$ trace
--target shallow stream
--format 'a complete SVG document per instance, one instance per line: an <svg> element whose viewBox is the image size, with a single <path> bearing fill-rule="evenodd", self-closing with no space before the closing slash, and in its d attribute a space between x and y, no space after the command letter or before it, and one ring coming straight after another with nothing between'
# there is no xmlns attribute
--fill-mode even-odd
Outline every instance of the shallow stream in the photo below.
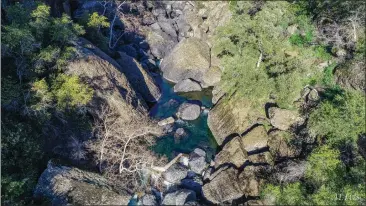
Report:
<svg viewBox="0 0 366 206"><path fill-rule="evenodd" d="M150 114L154 119L161 120L173 116L176 120L170 129L171 131L158 139L153 149L158 154L165 155L170 159L174 158L177 153L189 153L198 147L205 150L209 160L215 155L217 144L207 124L207 120L208 110L202 112L197 120L189 121L177 119L175 115L178 109L179 105L186 101L199 100L204 107L208 108L212 108L212 94L210 89L207 89L200 92L194 92L178 94L173 91L173 84L172 84L160 76L156 79L162 92L162 95L159 100L151 109ZM178 128L183 128L186 134L178 138L175 133Z"/></svg>

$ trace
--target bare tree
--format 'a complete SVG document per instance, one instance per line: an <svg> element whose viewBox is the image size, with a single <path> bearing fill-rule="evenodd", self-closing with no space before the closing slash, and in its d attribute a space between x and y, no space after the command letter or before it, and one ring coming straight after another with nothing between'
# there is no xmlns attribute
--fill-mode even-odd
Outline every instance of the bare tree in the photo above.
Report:
<svg viewBox="0 0 366 206"><path fill-rule="evenodd" d="M339 3L334 5L327 5L324 3L324 8L320 7L319 11L323 11L317 15L318 38L324 43L328 45L331 45L336 48L352 48L359 39L359 35L364 35L365 21L365 3L360 2L343 1ZM339 7L344 7L343 10Z"/></svg>
<svg viewBox="0 0 366 206"><path fill-rule="evenodd" d="M131 118L127 120L120 115L116 113L114 109L105 105L101 107L98 120L96 120L95 131L97 140L89 143L88 148L94 152L100 172L103 173L114 182L122 182L129 188L136 188L147 183L145 174L149 174L153 172L160 173L166 170L166 167L158 167L166 162L164 159L157 157L149 148L155 144L155 137L162 134L162 129L154 122L147 117L130 115Z"/></svg>
<svg viewBox="0 0 366 206"><path fill-rule="evenodd" d="M121 7L124 5L126 1L122 1L124 2L117 3L117 4L116 8L114 12L114 16L112 21L110 24L109 41L109 48L112 49L116 46L119 41L123 36L124 35L124 31L120 31L118 32L114 31L114 26L117 18L118 18L122 17L123 20L125 16L121 10Z"/></svg>

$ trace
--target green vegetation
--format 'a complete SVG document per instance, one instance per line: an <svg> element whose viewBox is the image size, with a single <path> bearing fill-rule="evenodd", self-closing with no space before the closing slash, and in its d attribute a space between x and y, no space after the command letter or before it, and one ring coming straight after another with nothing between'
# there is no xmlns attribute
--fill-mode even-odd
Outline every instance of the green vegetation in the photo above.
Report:
<svg viewBox="0 0 366 206"><path fill-rule="evenodd" d="M262 189L262 198L267 204L286 205L361 205L366 204L364 177L365 160L358 152L357 142L360 136L366 134L365 113L365 94L358 91L341 89L334 80L333 73L338 64L330 48L345 49L351 40L344 37L335 44L333 37L318 36L315 25L312 21L319 18L322 9L335 9L342 5L349 5L348 9L357 9L355 5L338 1L333 2L328 5L322 1L299 2L295 3L281 2L266 2L262 5L246 1L242 2L231 2L231 7L233 14L232 20L218 31L217 42L213 50L221 59L224 70L222 81L223 88L229 94L225 101L235 101L243 97L253 102L253 108L261 107L272 99L282 108L296 108L293 102L300 98L300 94L305 85L309 85L324 88L324 92L320 92L321 98L317 106L310 111L307 128L311 136L316 137L314 149L306 154L306 167L305 176L299 181L279 184L271 181ZM364 49L364 35L360 35L354 44L356 49L352 57L359 61L365 61L359 56ZM346 15L339 11L344 9L338 8L338 15ZM343 30L348 28L345 22ZM350 55L353 51L347 51Z"/></svg>
<svg viewBox="0 0 366 206"><path fill-rule="evenodd" d="M309 119L309 128L316 134L322 137L325 137L328 144L332 145L337 145L349 143L356 144L359 135L365 132L366 123L365 122L365 95L359 92L343 91L336 91L329 89L329 98L322 102L318 108L312 113Z"/></svg>
<svg viewBox="0 0 366 206"><path fill-rule="evenodd" d="M322 146L315 150L308 158L304 181L302 182L289 183L284 185L278 186L272 184L266 185L262 192L262 198L270 203L273 203L277 205L364 205L366 196L365 193L365 186L363 183L365 160L359 157L351 169L346 167L340 159L340 152L336 149L332 149L328 146Z"/></svg>
<svg viewBox="0 0 366 206"><path fill-rule="evenodd" d="M280 107L287 108L293 108L292 104L296 99L300 97L300 92L303 87L310 82L311 77L318 75L320 73L317 68L319 62L330 59L319 46L313 46L309 44L313 39L314 28L309 20L301 12L298 8L287 2L266 2L256 14L252 17L247 11L253 9L253 2L236 2L236 4L232 3L234 13L232 21L220 30L217 36L217 43L213 51L222 59L225 70L223 76L224 89L231 95L235 94L235 98L245 97L252 101L257 105L262 105L267 102L272 98L277 102Z"/></svg>
<svg viewBox="0 0 366 206"><path fill-rule="evenodd" d="M92 99L93 91L77 77L65 75L62 70L66 63L71 60L75 51L72 42L85 32L81 26L72 22L71 18L65 14L58 18L50 17L50 7L42 3L35 4L30 2L25 4L15 3L4 8L6 17L2 21L2 75L1 87L2 119L1 123L2 149L2 170L1 193L2 205L25 205L32 204L33 189L41 172L45 169L47 159L42 158L48 156L55 145L51 142L62 140L65 143L70 134L77 134L82 126L83 131L88 131L89 120L85 115L85 105Z"/></svg>
<svg viewBox="0 0 366 206"><path fill-rule="evenodd" d="M107 28L111 25L110 24L108 21L107 17L99 15L97 12L95 12L90 16L89 21L87 24L87 26L94 29Z"/></svg>

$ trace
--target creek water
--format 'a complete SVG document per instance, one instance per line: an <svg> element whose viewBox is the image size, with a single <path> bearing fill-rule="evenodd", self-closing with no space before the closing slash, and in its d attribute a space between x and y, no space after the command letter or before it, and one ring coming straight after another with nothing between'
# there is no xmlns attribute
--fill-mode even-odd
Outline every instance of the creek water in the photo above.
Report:
<svg viewBox="0 0 366 206"><path fill-rule="evenodd" d="M155 145L152 149L158 154L167 156L170 159L174 158L177 153L190 153L196 148L200 148L206 151L208 160L212 159L216 152L217 144L207 124L207 112L203 111L197 119L192 121L188 121L179 119L171 126L170 131L166 135L159 137ZM172 90L174 85L160 76L156 79L162 92L162 95L157 103L151 108L150 113L151 117L155 119L160 120L173 116L176 119L175 115L179 107L182 102L199 100L204 107L208 108L212 108L212 94L210 89L206 89L200 92L176 93ZM174 134L178 128L183 128L185 132L184 136L178 137Z"/></svg>

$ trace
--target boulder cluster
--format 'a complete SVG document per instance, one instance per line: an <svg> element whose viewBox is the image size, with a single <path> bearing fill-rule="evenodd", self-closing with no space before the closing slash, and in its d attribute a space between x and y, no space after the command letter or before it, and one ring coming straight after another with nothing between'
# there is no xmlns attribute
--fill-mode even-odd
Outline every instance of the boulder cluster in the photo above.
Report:
<svg viewBox="0 0 366 206"><path fill-rule="evenodd" d="M65 69L66 73L82 77L95 91L92 101L88 106L89 112L97 118L103 112L100 105L107 105L120 114L127 127L135 119L148 122L148 103L157 101L162 94L154 78L159 75L159 65L164 78L174 83L174 92L196 92L209 87L214 88L212 101L215 106L208 112L208 124L220 149L212 162L208 163L204 149L197 148L188 155L181 156L179 160L168 168L157 179L161 182L159 190L154 189L134 198L132 194L119 189L109 187L107 181L101 175L80 170L70 166L64 166L50 162L40 179L35 193L36 197L45 197L51 200L54 205L74 204L113 205L126 205L132 198L140 205L199 205L199 203L231 203L243 197L250 199L246 204L266 204L258 200L261 187L270 177L285 182L296 181L304 175L304 163L290 160L300 155L303 148L302 141L297 142L296 134L303 132L307 119L296 110L287 110L279 108L272 102L262 106L262 111L253 108L250 102L244 99L236 101L222 101L225 94L219 84L222 70L218 58L211 54L211 48L216 27L224 24L230 17L228 2L222 2L166 1L137 1L127 5L138 15L129 22L133 26L137 27L138 31L125 33L113 54L106 54L82 37L77 43L75 60L69 62ZM197 119L204 110L200 102L188 101L177 106L176 116L161 120L156 126L169 131L170 125L179 120L191 121ZM104 8L94 1L80 1L74 15L75 18L85 12L99 11ZM308 104L318 101L319 97L316 88L305 88L302 100ZM178 139L186 134L183 128L178 128L173 135ZM130 26L128 22L116 22L116 29ZM306 141L311 144L314 140L310 135ZM176 105L172 100L167 106Z"/></svg>

